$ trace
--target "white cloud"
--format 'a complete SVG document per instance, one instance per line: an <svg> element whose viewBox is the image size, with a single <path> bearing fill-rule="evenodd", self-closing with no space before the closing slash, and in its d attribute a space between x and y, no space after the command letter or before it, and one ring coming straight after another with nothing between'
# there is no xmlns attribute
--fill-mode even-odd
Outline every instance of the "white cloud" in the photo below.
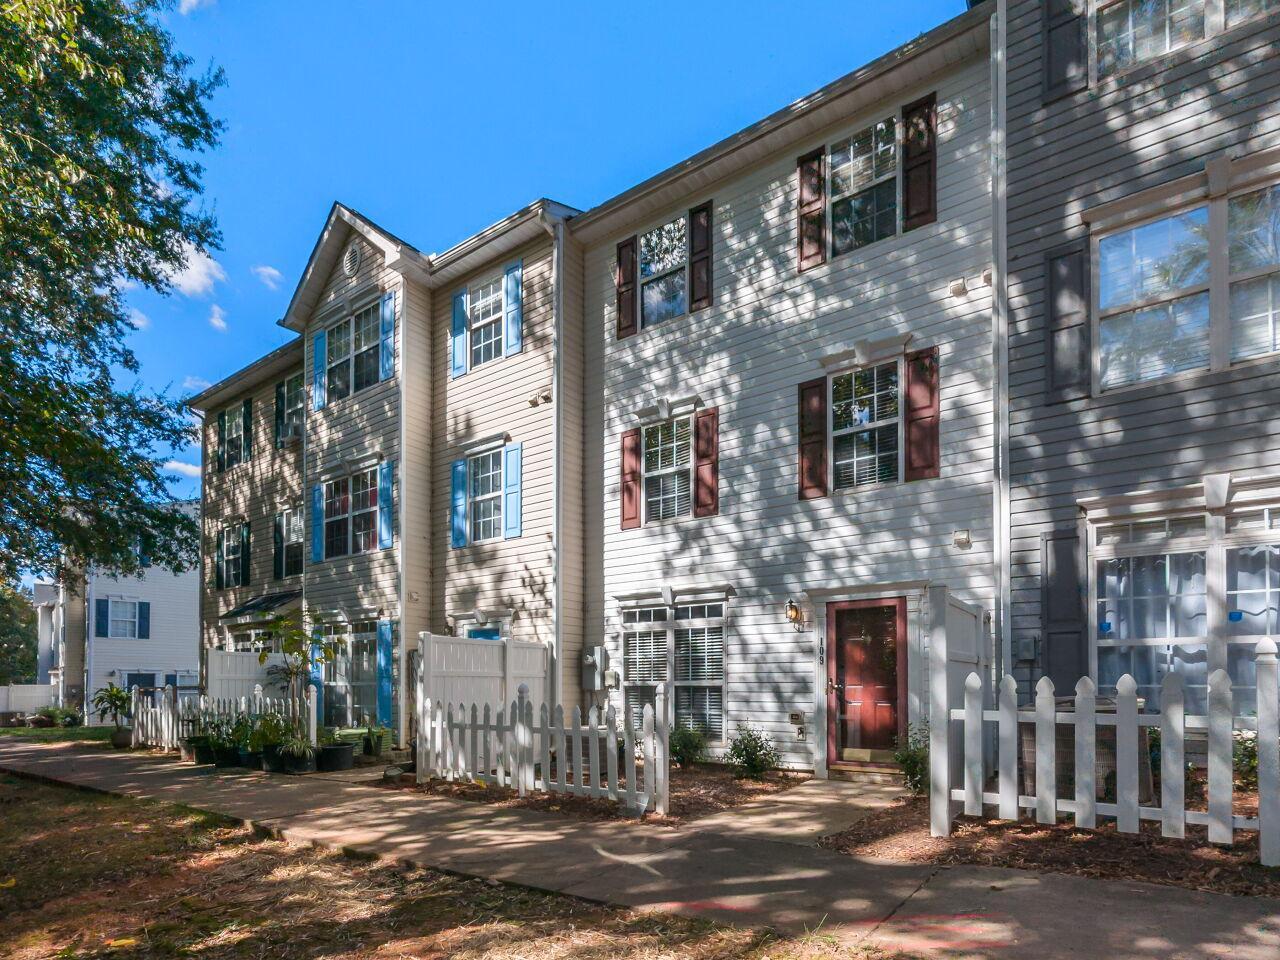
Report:
<svg viewBox="0 0 1280 960"><path fill-rule="evenodd" d="M149 328L151 323L150 318L141 311L135 308L130 308L128 315L128 322L132 325L135 330L145 330Z"/></svg>
<svg viewBox="0 0 1280 960"><path fill-rule="evenodd" d="M193 391L198 392L208 388L212 384L203 378L196 376L187 376L183 381L182 386L185 391Z"/></svg>
<svg viewBox="0 0 1280 960"><path fill-rule="evenodd" d="M178 11L180 14L186 16L202 8L213 6L216 0L180 0Z"/></svg>
<svg viewBox="0 0 1280 960"><path fill-rule="evenodd" d="M226 281L228 276L222 266L210 256L187 243L184 249L185 267L169 277L174 287L185 296L192 297L206 296L211 293L216 283Z"/></svg>
<svg viewBox="0 0 1280 960"><path fill-rule="evenodd" d="M212 328L220 332L225 332L227 329L227 324L225 318L225 313L221 307L214 303L209 316L209 323Z"/></svg>
<svg viewBox="0 0 1280 960"><path fill-rule="evenodd" d="M200 477L201 469L199 465L187 463L175 460L170 460L164 464L164 469L169 472L175 473L186 477L195 479Z"/></svg>
<svg viewBox="0 0 1280 960"><path fill-rule="evenodd" d="M281 272L277 269L268 265L258 265L251 268L251 272L266 286L273 291L278 289L282 278Z"/></svg>

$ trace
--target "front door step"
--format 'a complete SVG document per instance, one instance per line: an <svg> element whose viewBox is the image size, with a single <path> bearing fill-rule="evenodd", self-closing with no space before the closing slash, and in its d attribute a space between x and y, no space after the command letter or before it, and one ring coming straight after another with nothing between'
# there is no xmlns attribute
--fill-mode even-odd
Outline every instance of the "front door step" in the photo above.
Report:
<svg viewBox="0 0 1280 960"><path fill-rule="evenodd" d="M828 765L828 778L852 782L904 785L904 778L900 767L893 763L867 762L839 762Z"/></svg>
<svg viewBox="0 0 1280 960"><path fill-rule="evenodd" d="M855 748L842 748L839 762L857 763L894 764L894 750Z"/></svg>

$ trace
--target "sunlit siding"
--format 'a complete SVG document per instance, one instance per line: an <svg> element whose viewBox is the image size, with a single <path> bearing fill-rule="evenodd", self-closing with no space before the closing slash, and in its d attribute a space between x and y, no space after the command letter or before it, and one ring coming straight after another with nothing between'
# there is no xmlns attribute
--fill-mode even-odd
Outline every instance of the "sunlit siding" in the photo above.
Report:
<svg viewBox="0 0 1280 960"><path fill-rule="evenodd" d="M784 603L808 589L850 588L921 580L945 584L962 598L988 606L992 595L992 362L990 292L981 277L990 264L989 122L988 63L982 57L832 129L822 138L799 143L748 174L686 199L672 214L709 199L714 202L714 307L617 342L614 338L613 260L621 233L587 249L585 267L587 439L586 503L603 503L603 515L587 510L586 556L599 549L603 568L587 563L587 641L616 643L618 608L613 595L693 581L734 587L726 646L725 728L730 735L740 721L764 727L790 764L811 768L818 736L811 726L803 742L786 720L790 711L814 714L817 655L824 641L810 629L798 633L784 620ZM797 384L824 374L819 358L853 346L854 340L911 333L910 349L939 346L941 370L941 478L799 502L797 495ZM796 269L796 156L883 117L935 89L939 109L938 222L871 246L799 275ZM688 519L622 532L619 514L620 436L649 402L694 394L719 409L720 514L712 519ZM964 551L952 545L956 529L970 529L974 546ZM953 297L948 286L963 276L970 292ZM920 631L920 617L913 613L910 630Z"/></svg>

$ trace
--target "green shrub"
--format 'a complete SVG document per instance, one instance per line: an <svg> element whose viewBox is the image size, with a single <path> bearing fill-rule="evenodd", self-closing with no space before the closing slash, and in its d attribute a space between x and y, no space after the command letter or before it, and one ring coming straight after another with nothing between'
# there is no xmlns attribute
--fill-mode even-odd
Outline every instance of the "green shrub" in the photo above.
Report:
<svg viewBox="0 0 1280 960"><path fill-rule="evenodd" d="M900 739L892 758L902 769L906 787L919 796L928 792L930 779L929 762L929 730L927 720L909 725L906 740Z"/></svg>
<svg viewBox="0 0 1280 960"><path fill-rule="evenodd" d="M248 740L248 749L252 752L260 753L268 745L277 746L285 741L293 732L292 726L284 716L275 713L261 714L256 719Z"/></svg>
<svg viewBox="0 0 1280 960"><path fill-rule="evenodd" d="M737 736L731 738L725 758L737 778L762 779L767 772L780 765L780 758L772 740L757 728L746 724L739 724Z"/></svg>
<svg viewBox="0 0 1280 960"><path fill-rule="evenodd" d="M682 768L686 768L704 758L706 747L706 737L701 731L679 723L670 733L669 746L671 759Z"/></svg>
<svg viewBox="0 0 1280 960"><path fill-rule="evenodd" d="M1233 734L1233 762L1236 782L1240 788L1247 790L1256 790L1258 785L1258 768L1257 733L1253 730L1236 730Z"/></svg>

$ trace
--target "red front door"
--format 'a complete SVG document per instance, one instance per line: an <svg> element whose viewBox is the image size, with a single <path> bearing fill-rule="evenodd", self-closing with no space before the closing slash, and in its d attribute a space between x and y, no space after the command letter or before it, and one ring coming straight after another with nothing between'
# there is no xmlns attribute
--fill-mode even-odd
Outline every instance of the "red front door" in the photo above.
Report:
<svg viewBox="0 0 1280 960"><path fill-rule="evenodd" d="M905 703L905 599L833 603L828 605L828 761L888 761L903 727Z"/></svg>

